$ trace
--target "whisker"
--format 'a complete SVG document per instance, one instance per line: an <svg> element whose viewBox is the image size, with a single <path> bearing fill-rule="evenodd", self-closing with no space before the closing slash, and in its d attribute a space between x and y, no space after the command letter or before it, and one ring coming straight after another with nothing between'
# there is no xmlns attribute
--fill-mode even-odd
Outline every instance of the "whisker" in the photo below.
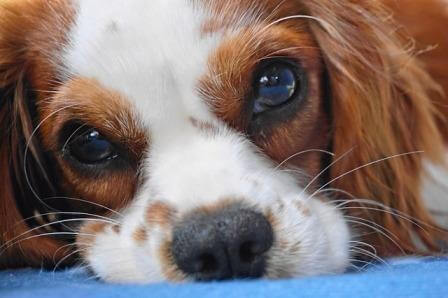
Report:
<svg viewBox="0 0 448 298"><path fill-rule="evenodd" d="M283 58L288 57L288 53L295 50L306 49L319 49L318 47L304 46L298 46L294 47L282 48L283 49L273 51L269 53L258 59L257 58L257 62L262 62L260 61L276 58ZM282 53L287 53L284 55L278 55ZM249 57L245 60L248 60L252 57Z"/></svg>
<svg viewBox="0 0 448 298"><path fill-rule="evenodd" d="M75 243L70 243L62 246L60 247L54 252L53 257L53 263L56 262L56 256L58 252L66 248L72 247L72 246L76 247L77 245L77 243L73 242ZM69 250L71 250L70 248Z"/></svg>
<svg viewBox="0 0 448 298"><path fill-rule="evenodd" d="M309 149L307 150L301 151L292 155L285 159L274 168L274 170L277 170L286 163L292 159L303 154L311 152L318 152L325 153L329 155L334 156L334 153L330 152L326 150L318 149Z"/></svg>
<svg viewBox="0 0 448 298"><path fill-rule="evenodd" d="M366 267L368 267L372 266L376 268L381 268L375 262L371 261L362 260L356 259L349 259L349 261L357 263L360 263L365 264L361 267L359 267L353 264L350 264L354 266L358 269L358 273L359 272L365 271Z"/></svg>
<svg viewBox="0 0 448 298"><path fill-rule="evenodd" d="M358 224L369 228L378 233L382 235L392 242L397 248L399 248L403 255L406 255L406 253L402 247L391 237L393 237L398 240L398 237L394 234L386 229L380 225L379 225L374 222L364 219L356 217L350 216L344 216L347 222L355 224ZM388 232L391 236L387 235Z"/></svg>
<svg viewBox="0 0 448 298"><path fill-rule="evenodd" d="M386 232L384 233L388 233L389 235L397 240L399 239L395 234L391 232L386 228L379 224L373 221L366 219L354 216L348 215L343 215L344 218L349 219L360 221L371 225L372 228L375 227L380 230Z"/></svg>
<svg viewBox="0 0 448 298"><path fill-rule="evenodd" d="M259 43L256 42L257 38L266 32L270 28L275 25L281 22L293 19L303 18L304 19L310 19L318 21L321 25L329 31L334 31L336 35L339 32L333 28L329 23L321 19L312 16L306 15L291 15L293 16L284 17L270 22L266 25L262 27L258 30L254 32L252 31L254 33L252 36L248 37L242 52L245 52L249 46L250 47L256 49ZM274 11L264 20L267 21L275 15ZM277 9L284 3L283 1L275 8ZM255 51L253 51L249 56L253 56Z"/></svg>
<svg viewBox="0 0 448 298"><path fill-rule="evenodd" d="M336 34L337 35L339 35L338 30L334 28L331 24L320 18L308 15L290 15L292 16L288 16L280 18L268 24L264 27L263 27L261 31L264 31L277 24L283 22L290 20L297 19L307 19L316 21L322 25L326 29L330 30Z"/></svg>
<svg viewBox="0 0 448 298"><path fill-rule="evenodd" d="M356 261L352 259L348 259L349 263L350 262L348 266L348 268L352 268L352 270L356 270L358 274L360 272L361 272L359 267L352 263L352 262Z"/></svg>
<svg viewBox="0 0 448 298"><path fill-rule="evenodd" d="M56 199L62 199L71 200L79 202L87 203L104 209L113 213L120 217L123 217L123 215L119 212L104 205L94 202L87 200L77 198L61 196L57 196L53 197L48 197L44 199L42 199L43 201L47 200Z"/></svg>
<svg viewBox="0 0 448 298"><path fill-rule="evenodd" d="M346 199L342 200L343 199L339 200L332 199L331 201L332 203L343 202L348 203L358 199L352 194L344 190L336 188L326 188L321 190L320 191L319 189L318 194L322 193L331 192L343 193L342 194L346 195L351 198L350 200ZM339 207L339 205L336 205L336 207Z"/></svg>
<svg viewBox="0 0 448 298"><path fill-rule="evenodd" d="M377 251L375 247L374 246L362 241L352 240L350 240L349 243L353 243L358 246L365 246L373 250L371 251L376 255L377 255Z"/></svg>
<svg viewBox="0 0 448 298"><path fill-rule="evenodd" d="M27 161L29 149L34 136L43 124L46 121L56 114L66 109L76 106L76 104L66 106L59 109L51 113L42 120L34 129L27 140L24 152L24 158L23 156L24 163L23 167L25 179L27 183L27 184L35 198L41 202L45 207L51 210L56 210L42 201L36 190L34 188L31 183L30 178L28 174L27 167ZM39 165L42 170L43 166ZM47 179L48 181L48 176Z"/></svg>
<svg viewBox="0 0 448 298"><path fill-rule="evenodd" d="M63 146L62 147L61 151L64 153L66 149L66 147L70 141L73 136L79 131L83 128L87 126L87 124L83 124L80 126L75 130L71 134L67 139Z"/></svg>
<svg viewBox="0 0 448 298"><path fill-rule="evenodd" d="M102 219L110 221L113 223L118 224L119 222L111 218L95 214L82 212L63 212L57 211L59 212L55 212L41 213L38 215L31 216L24 219L16 223L15 224L13 227L27 221L28 220L33 219L40 216L63 215L80 215L96 217ZM53 223L54 221L50 222Z"/></svg>
<svg viewBox="0 0 448 298"><path fill-rule="evenodd" d="M314 182L324 173L335 164L344 158L344 157L348 155L353 151L354 147L352 147L343 154L333 161L316 175L315 176L303 189L301 193L300 192L299 197L301 197ZM312 198L312 195L311 196Z"/></svg>
<svg viewBox="0 0 448 298"><path fill-rule="evenodd" d="M441 231L438 227L434 226L416 218L409 215L395 208L393 208L377 201L366 199L359 199L355 197L351 194L345 191L337 189L332 189L330 190L343 193L352 198L353 199L347 200L333 200L334 203L343 202L335 207L342 210L344 209L355 208L363 209L361 208L370 208L372 207L359 206L341 207L350 203L356 203L373 205L382 208L368 209L373 210L385 212L390 214L395 215L408 221L424 231L427 232L421 225L425 226L429 228ZM327 189L320 192L324 192L331 189Z"/></svg>
<svg viewBox="0 0 448 298"><path fill-rule="evenodd" d="M12 246L17 244L19 242L30 239L32 239L35 237L23 239L18 239L21 237L32 232L43 228L47 226L50 226L55 224L59 224L65 222L88 221L94 221L103 222L111 224L115 224L115 222L112 222L108 220L97 219L87 218L81 218L79 219L68 219L60 220L56 222L49 223L35 227L26 231L6 242L2 245L0 246L1 252L0 250L0 255L7 249ZM65 235L77 235L77 233L75 232L52 232L50 233L40 233L37 235L33 235L35 236L58 235L57 233L61 233L60 235L64 235L63 233L69 233Z"/></svg>
<svg viewBox="0 0 448 298"><path fill-rule="evenodd" d="M359 209L375 211L382 212L395 216L399 217L399 218L407 221L411 223L420 229L428 235L429 235L428 231L420 225L410 218L407 217L396 213L392 211L384 210L384 209L369 207L360 206L354 207L356 206L352 207L348 207L340 208L340 210L344 210Z"/></svg>
<svg viewBox="0 0 448 298"><path fill-rule="evenodd" d="M67 259L74 255L79 253L80 252L86 251L89 249L87 248L81 248L83 249L79 249L75 250L62 258L56 263L53 269L53 273L55 273L60 264L61 264Z"/></svg>
<svg viewBox="0 0 448 298"><path fill-rule="evenodd" d="M360 255L364 255L381 263L385 265L390 266L384 259L373 253L365 249L358 247L353 247L348 251L356 253Z"/></svg>
<svg viewBox="0 0 448 298"><path fill-rule="evenodd" d="M29 240L40 237L48 236L61 235L78 235L95 237L97 235L91 234L82 233L76 232L49 232L47 233L43 233L27 237L23 239L19 239L19 240L11 244L7 247L1 251L0 250L0 255L3 254L6 249L12 246L24 241ZM4 246L3 244L2 247Z"/></svg>
<svg viewBox="0 0 448 298"><path fill-rule="evenodd" d="M309 196L309 198L311 198L327 186L336 181L354 172L372 165L374 165L384 161L392 159L410 155L415 154L420 154L425 152L423 151L412 151L414 152L410 152L399 154L394 155L376 160L357 167L342 174L336 177L323 185Z"/></svg>

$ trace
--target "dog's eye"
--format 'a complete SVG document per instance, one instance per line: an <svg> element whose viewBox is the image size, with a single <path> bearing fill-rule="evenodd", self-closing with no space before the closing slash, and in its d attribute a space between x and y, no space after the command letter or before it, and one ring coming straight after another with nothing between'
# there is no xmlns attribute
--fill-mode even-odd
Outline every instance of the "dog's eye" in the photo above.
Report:
<svg viewBox="0 0 448 298"><path fill-rule="evenodd" d="M71 142L67 145L69 152L75 159L84 164L95 164L102 163L111 159L118 157L118 155L113 144L103 137L96 129L90 129L75 136Z"/></svg>
<svg viewBox="0 0 448 298"><path fill-rule="evenodd" d="M294 98L296 92L300 87L300 80L297 73L297 67L289 63L281 61L282 62L274 62L264 65L257 73L254 83L254 92L255 98L253 104L253 111L254 115L276 108L285 104Z"/></svg>

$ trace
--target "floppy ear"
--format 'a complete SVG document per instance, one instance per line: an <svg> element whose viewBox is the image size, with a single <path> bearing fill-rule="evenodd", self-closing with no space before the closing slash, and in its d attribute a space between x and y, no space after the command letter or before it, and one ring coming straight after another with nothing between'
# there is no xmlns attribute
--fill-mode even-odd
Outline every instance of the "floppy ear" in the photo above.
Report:
<svg viewBox="0 0 448 298"><path fill-rule="evenodd" d="M381 255L390 255L404 252L413 253L418 251L414 240L416 235L430 251L440 251L436 240L447 239L446 234L437 228L423 205L420 188L422 176L422 159L427 158L435 162L442 162L442 138L436 124L437 115L429 94L440 89L419 64L409 47L412 41L401 35L388 12L375 1L353 1L312 0L304 2L308 13L314 18L309 24L326 62L332 91L333 137L333 148L336 158L347 154L332 165L330 177L331 186L349 193L358 199L375 200L386 207L352 202L347 214L357 217L361 226L373 226L367 237L369 243L374 245Z"/></svg>
<svg viewBox="0 0 448 298"><path fill-rule="evenodd" d="M41 237L33 238L37 232L28 232L30 228L24 218L34 215L35 208L41 208L36 205L37 197L54 195L56 192L51 182L53 177L48 177L48 162L44 153L40 146L38 135L31 138L34 129L38 120L34 93L27 80L31 74L29 62L30 49L30 33L38 19L35 15L26 13L33 11L41 1L30 2L26 1L2 1L0 7L0 156L0 268L28 265L41 266L45 261L62 256L62 252L57 250L60 246L59 242L47 237ZM24 154L28 144L28 153L25 161ZM26 242L18 240L30 237ZM10 245L17 242L17 245Z"/></svg>

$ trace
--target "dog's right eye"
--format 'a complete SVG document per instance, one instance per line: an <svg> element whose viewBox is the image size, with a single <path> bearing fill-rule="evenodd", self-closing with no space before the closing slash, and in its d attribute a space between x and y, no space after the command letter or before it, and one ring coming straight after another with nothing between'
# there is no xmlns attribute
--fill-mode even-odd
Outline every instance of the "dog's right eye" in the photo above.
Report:
<svg viewBox="0 0 448 298"><path fill-rule="evenodd" d="M100 132L94 128L83 126L79 126L75 124L71 124L66 127L64 135L62 137L62 152L64 157L79 164L88 165L101 165L106 163L119 157L119 153L115 145L104 136Z"/></svg>
<svg viewBox="0 0 448 298"><path fill-rule="evenodd" d="M109 170L120 171L133 167L136 164L130 155L126 145L110 139L110 136L103 134L100 129L89 126L78 121L74 121L65 125L61 131L59 142L60 146L61 157L72 167L81 173L89 176L96 175L101 175L108 172Z"/></svg>
<svg viewBox="0 0 448 298"><path fill-rule="evenodd" d="M93 129L89 129L74 137L75 138L66 145L70 155L80 162L86 164L93 164L102 163L107 161L118 157L118 153L113 144L100 134L97 130Z"/></svg>

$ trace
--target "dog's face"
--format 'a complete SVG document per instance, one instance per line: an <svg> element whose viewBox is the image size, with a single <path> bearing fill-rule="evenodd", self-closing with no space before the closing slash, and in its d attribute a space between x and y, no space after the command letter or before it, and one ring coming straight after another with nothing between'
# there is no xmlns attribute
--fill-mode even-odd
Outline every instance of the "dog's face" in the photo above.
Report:
<svg viewBox="0 0 448 298"><path fill-rule="evenodd" d="M150 1L116 2L101 10L106 1L81 1L68 34L69 46L61 53L62 73L69 74L56 91L54 98L40 107L52 120L42 122L43 141L54 153L61 168L64 182L79 196L104 202L130 200L120 216L113 216L118 225L93 223L84 225L78 240L84 258L100 277L115 281L157 281L165 279L218 279L234 277L276 277L305 275L343 271L348 263L349 233L341 215L305 186L311 175L317 174L322 165L320 150L327 149L329 119L325 111L322 83L323 72L318 48L305 24L299 21L275 21L294 12L295 6L274 7L281 3L261 2L243 5L233 1L224 4L181 1ZM292 159L298 166L296 175L275 167L276 163L303 151L303 156Z"/></svg>
<svg viewBox="0 0 448 298"><path fill-rule="evenodd" d="M151 282L165 280L200 280L255 277L275 278L341 272L350 264L351 234L343 215L327 199L321 188L329 185L328 166L333 154L327 151L332 149L341 156L357 143L353 134L344 134L346 115L334 120L334 109L345 115L344 109L357 109L353 96L363 97L348 82L355 73L340 73L342 77L334 78L340 85L330 91L328 62L344 70L343 59L336 54L324 57L328 42L312 26L321 26L334 35L330 23L306 13L317 9L316 3L305 5L298 1L204 1L172 0L134 1L79 0L75 1L36 1L43 14L32 36L26 76L34 91L38 122L31 137L39 138L44 154L54 162L51 168L64 195L73 199L71 207L90 204L98 215L85 219L77 230L76 244L83 261L100 277L108 281ZM346 106L333 107L335 94L348 100ZM351 127L361 136L370 128ZM389 182L388 174L374 174ZM361 62L354 51L354 65Z"/></svg>

